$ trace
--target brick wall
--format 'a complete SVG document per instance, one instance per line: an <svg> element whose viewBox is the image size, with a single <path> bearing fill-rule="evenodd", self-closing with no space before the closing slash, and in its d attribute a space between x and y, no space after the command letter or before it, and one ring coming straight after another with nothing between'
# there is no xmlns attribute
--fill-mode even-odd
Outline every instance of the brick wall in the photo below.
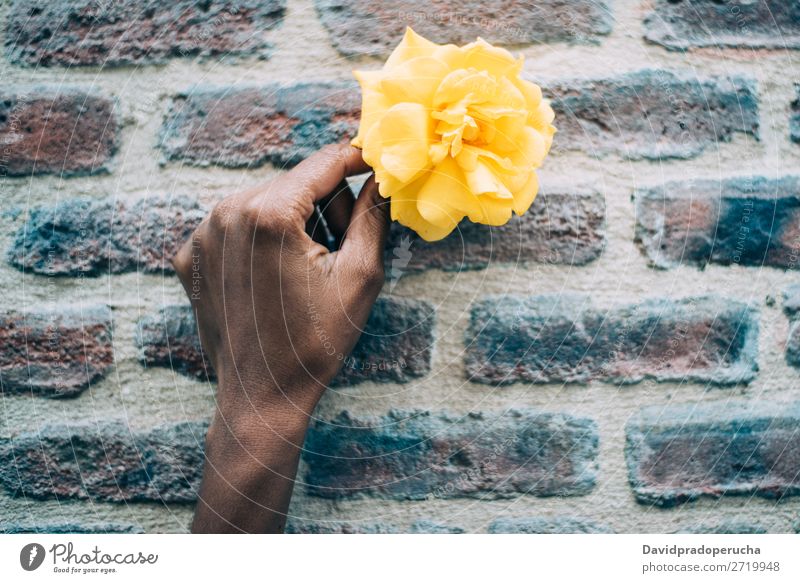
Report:
<svg viewBox="0 0 800 583"><path fill-rule="evenodd" d="M344 0L120 0L16 0L0 6L0 185L0 399L0 532L173 532L188 528L200 474L204 433L213 408L214 377L200 348L186 299L166 260L211 206L223 195L273 177L325 143L348 139L357 127L359 96L350 69L378 66L408 24L439 41L467 42L479 34L524 53L526 76L540 82L555 106L559 132L542 175L543 191L529 214L497 229L468 225L448 240L429 245L395 225L387 249L387 283L360 344L320 406L301 466L289 529L296 532L789 532L800 529L800 150L798 79L800 16L795 1L572 0L431 2Z"/></svg>

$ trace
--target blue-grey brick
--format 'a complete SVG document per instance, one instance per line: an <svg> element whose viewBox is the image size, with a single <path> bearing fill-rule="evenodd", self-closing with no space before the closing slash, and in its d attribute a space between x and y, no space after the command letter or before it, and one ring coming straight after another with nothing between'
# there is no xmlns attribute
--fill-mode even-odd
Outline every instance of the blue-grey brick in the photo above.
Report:
<svg viewBox="0 0 800 583"><path fill-rule="evenodd" d="M205 216L205 212L196 201L183 196L173 197L147 197L130 203L109 198L100 200L81 198L70 199L52 206L41 206L32 210L27 221L17 232L8 253L8 261L19 269L43 275L64 276L96 276L137 271L149 273L172 273L171 259Z"/></svg>
<svg viewBox="0 0 800 583"><path fill-rule="evenodd" d="M286 6L286 0L169 0L15 0L10 8L5 33L6 51L12 62L29 66L136 65L165 62L168 58L197 56L218 58L246 55L267 56L269 46L263 37L264 31L276 27L281 23Z"/></svg>
<svg viewBox="0 0 800 583"><path fill-rule="evenodd" d="M672 50L681 50L706 47L720 47L744 49L800 49L800 5L794 0L695 0L689 1L655 0L652 11L644 18L645 38L649 41Z"/></svg>
<svg viewBox="0 0 800 583"><path fill-rule="evenodd" d="M797 98L791 102L790 108L791 108L791 114L789 124L790 138L792 142L800 143L800 83L796 83L795 88Z"/></svg>
<svg viewBox="0 0 800 583"><path fill-rule="evenodd" d="M630 419L626 427L626 457L630 484L639 503L668 507L703 497L740 496L757 496L776 499L800 494L800 402L785 403L724 400L726 401L646 408Z"/></svg>
<svg viewBox="0 0 800 583"><path fill-rule="evenodd" d="M235 87L195 87L174 97L161 129L160 146L166 161L180 161L198 166L215 165L232 168L256 167L270 162L278 166L294 165L327 144L346 141L356 135L360 116L360 93L354 83L316 82L288 86L274 85Z"/></svg>
<svg viewBox="0 0 800 583"><path fill-rule="evenodd" d="M388 55L400 41L407 26L411 27L418 33L436 42L462 44L472 42L479 36L493 43L514 45L549 42L595 43L611 32L614 20L610 2L603 0L540 0L536 2L511 2L504 0L440 0L435 3L425 3L412 0L315 0L315 4L323 24L330 34L332 42L339 52L348 57Z"/></svg>
<svg viewBox="0 0 800 583"><path fill-rule="evenodd" d="M290 519L284 531L288 534L392 534L400 532L394 526L380 522L369 522L313 521L294 519Z"/></svg>
<svg viewBox="0 0 800 583"><path fill-rule="evenodd" d="M645 300L638 304L601 310L592 306L587 296L565 295L555 296L491 296L473 303L466 339L465 365L469 379L480 383L503 384L521 381L534 383L607 381L617 383L633 383L648 379L659 381L689 381L723 385L750 382L756 375L758 326L756 311L742 302L719 297Z"/></svg>
<svg viewBox="0 0 800 583"><path fill-rule="evenodd" d="M194 502L199 487L204 459L203 449L207 422L186 422L161 426L145 431L134 431L122 422L108 422L95 425L86 423L70 425L60 424L45 425L40 431L0 438L0 483L10 494L38 499L57 498L71 498L118 502L138 501L181 502Z"/></svg>
<svg viewBox="0 0 800 583"><path fill-rule="evenodd" d="M460 527L432 521L428 520L420 520L413 523L409 529L409 533L414 534L461 534L466 533L464 529Z"/></svg>
<svg viewBox="0 0 800 583"><path fill-rule="evenodd" d="M715 524L697 524L688 526L675 532L679 534L764 534L768 532L764 527L758 524L736 521L726 521Z"/></svg>
<svg viewBox="0 0 800 583"><path fill-rule="evenodd" d="M85 523L48 523L26 524L17 523L5 524L0 524L0 533L7 534L129 534L140 534L145 532L139 525L102 522L96 523L90 522Z"/></svg>
<svg viewBox="0 0 800 583"><path fill-rule="evenodd" d="M759 138L758 93L753 79L738 77L697 77L694 73L647 69L604 78L578 79L544 83L545 94L552 97L558 131L554 143L554 152L565 150L581 150L591 155L616 154L628 159L692 159L707 149L718 148L720 143L730 141L736 132Z"/></svg>
<svg viewBox="0 0 800 583"><path fill-rule="evenodd" d="M532 262L549 264L584 265L599 257L603 250L606 237L605 200L602 194L595 192L570 192L555 188L541 192L528 212L522 217L514 217L503 227L490 227L464 220L454 232L443 240L432 243L425 242L411 230L394 222L391 227L385 254L386 275L391 283L408 274L433 269L456 271L483 269L493 264L527 264Z"/></svg>
<svg viewBox="0 0 800 583"><path fill-rule="evenodd" d="M576 534L613 533L611 529L604 525L581 519L569 517L547 518L529 517L527 518L503 518L497 519L490 524L488 530L489 534Z"/></svg>
<svg viewBox="0 0 800 583"><path fill-rule="evenodd" d="M306 479L310 494L330 498L349 498L365 496L417 500L464 497L495 499L527 494L542 496L569 496L586 494L594 487L596 479L598 446L597 426L593 420L564 414L533 412L529 410L511 410L504 414L475 414L459 417L440 412L394 411L382 418L355 418L346 411L329 421L318 420L309 431L305 443Z"/></svg>
<svg viewBox="0 0 800 583"><path fill-rule="evenodd" d="M407 383L430 373L433 344L434 309L428 302L383 295L375 303L361 337L351 353L346 359L339 374L332 382L332 386L351 386L366 381ZM148 366L168 367L177 372L203 380L216 378L211 365L202 349L191 306L174 305L164 307L157 313L143 317L138 324L137 344L142 362Z"/></svg>
<svg viewBox="0 0 800 583"><path fill-rule="evenodd" d="M635 240L655 268L668 268L687 264L702 267L709 263L725 265L768 266L789 269L800 269L800 178L791 175L776 179L753 176L718 180L702 180L669 183L637 192L635 196L637 218Z"/></svg>

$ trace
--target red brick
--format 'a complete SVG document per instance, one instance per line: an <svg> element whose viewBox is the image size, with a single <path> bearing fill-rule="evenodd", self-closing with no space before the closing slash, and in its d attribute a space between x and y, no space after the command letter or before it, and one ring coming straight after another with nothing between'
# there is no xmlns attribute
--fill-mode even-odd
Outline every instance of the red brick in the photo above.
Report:
<svg viewBox="0 0 800 583"><path fill-rule="evenodd" d="M83 175L109 171L111 160L116 151L120 129L113 100L92 92L88 92L75 88L32 87L22 90L0 90L0 176L23 176L37 174L59 174L65 176Z"/></svg>

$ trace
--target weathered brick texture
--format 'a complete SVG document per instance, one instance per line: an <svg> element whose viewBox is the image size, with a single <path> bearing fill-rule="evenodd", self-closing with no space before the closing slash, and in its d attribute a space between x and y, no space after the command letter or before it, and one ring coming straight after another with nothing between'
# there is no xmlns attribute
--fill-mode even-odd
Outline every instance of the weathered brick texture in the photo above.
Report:
<svg viewBox="0 0 800 583"><path fill-rule="evenodd" d="M654 0L654 10L644 19L645 39L673 50L683 50L698 47L726 47L739 48L800 49L800 5L793 1L781 0L694 0L690 2L670 0Z"/></svg>
<svg viewBox="0 0 800 583"><path fill-rule="evenodd" d="M39 499L54 498L72 498L119 502L126 501L190 502L195 500L201 477L204 458L203 447L207 424L202 422L185 422L140 432L131 430L124 422L110 422L99 425L47 425L37 432L0 438L0 484L12 495Z"/></svg>
<svg viewBox="0 0 800 583"><path fill-rule="evenodd" d="M703 497L738 495L779 498L800 493L800 433L797 429L800 422L800 403L759 403L727 400L722 402L646 408L630 420L626 428L626 454L630 482L639 503L669 506Z"/></svg>
<svg viewBox="0 0 800 583"><path fill-rule="evenodd" d="M371 2L367 0L315 0L318 13L329 34L334 45L344 56L353 57L367 55L379 56L388 55L401 39L406 26L411 26L418 33L437 42L461 44L471 42L480 36L494 43L514 45L533 43L568 41L575 42L597 42L612 31L613 15L608 2L585 0L542 0L538 2L510 2L506 0L464 0L460 1L442 0L431 3L422 3L411 0L385 0L381 2ZM506 26L497 26L500 21Z"/></svg>
<svg viewBox="0 0 800 583"><path fill-rule="evenodd" d="M697 524L686 527L676 532L679 534L765 534L767 531L763 526L739 521L726 521L715 524Z"/></svg>
<svg viewBox="0 0 800 583"><path fill-rule="evenodd" d="M788 336L786 344L786 360L789 365L800 368L800 285L788 286L783 295L784 299L783 305L785 313L790 320Z"/></svg>
<svg viewBox="0 0 800 583"><path fill-rule="evenodd" d="M573 265L583 265L597 258L602 252L605 242L605 199L600 193L565 193L558 191L541 193L529 211L522 217L515 217L505 226L492 228L465 220L453 234L439 242L427 243L409 229L393 222L387 244L385 261L387 279L396 280L406 274L433 268L453 271L481 269L496 263L526 263L530 262Z"/></svg>
<svg viewBox="0 0 800 583"><path fill-rule="evenodd" d="M587 297L574 295L526 297L494 296L478 301L473 305L466 340L466 370L470 381L491 384L504 384L519 381L536 383L605 381L617 383L633 383L648 379L659 381L690 381L724 385L750 382L756 375L758 325L756 312L743 303L722 298L702 297L677 300L652 299L633 305L602 310L591 306Z"/></svg>
<svg viewBox="0 0 800 583"><path fill-rule="evenodd" d="M432 306L426 302L386 296L378 298L359 341L332 385L337 386L355 385L365 381L406 383L429 373L431 368L434 314ZM167 306L157 314L144 317L139 323L137 339L142 361L149 366L167 366L178 372L201 379L215 378L209 361L203 356L191 306Z"/></svg>
<svg viewBox="0 0 800 583"><path fill-rule="evenodd" d="M356 135L360 113L360 95L354 84L349 83L306 83L289 86L271 85L256 87L194 88L174 98L162 127L160 146L166 160L178 160L197 165L216 165L234 168L258 166L268 162L281 166L296 164L326 144L346 141Z"/></svg>
<svg viewBox="0 0 800 583"><path fill-rule="evenodd" d="M140 534L145 532L139 525L102 522L88 522L86 523L63 523L29 524L12 523L8 524L0 524L0 533L5 534L118 534Z"/></svg>
<svg viewBox="0 0 800 583"><path fill-rule="evenodd" d="M754 81L740 77L716 77L704 78L686 73L647 69L607 78L566 80L544 84L545 93L552 98L552 104L557 116L558 137L554 146L555 150L581 150L590 155L616 154L628 159L644 159L691 158L732 138L736 132L759 138L758 96Z"/></svg>
<svg viewBox="0 0 800 583"><path fill-rule="evenodd" d="M791 112L789 124L790 136L791 142L800 143L800 84L795 84L795 89L797 96L797 98L791 102L790 106Z"/></svg>
<svg viewBox="0 0 800 583"><path fill-rule="evenodd" d="M489 525L488 532L492 534L579 534L608 533L612 532L607 526L584 520L570 517L548 518L501 518L494 521Z"/></svg>
<svg viewBox="0 0 800 583"><path fill-rule="evenodd" d="M6 51L12 62L31 66L120 65L159 63L171 57L186 56L214 56L220 58L231 55L256 55L264 58L268 53L268 45L263 37L264 31L275 27L282 21L286 0L218 0L203 2L192 0L115 0L107 3L94 0L15 0L10 9L5 33Z"/></svg>
<svg viewBox="0 0 800 583"><path fill-rule="evenodd" d="M399 532L396 527L382 522L373 522L357 523L336 521L324 522L309 521L293 519L288 522L285 532L288 534L395 534Z"/></svg>
<svg viewBox="0 0 800 583"><path fill-rule="evenodd" d="M709 263L726 265L767 266L789 269L800 269L800 177L788 177L769 179L762 177L744 177L721 180L704 180L670 183L636 193L636 241L655 267L668 268L684 264L703 266Z"/></svg>
<svg viewBox="0 0 800 583"><path fill-rule="evenodd" d="M15 393L33 393L48 397L71 397L79 394L91 384L105 376L110 370L114 361L112 334L111 310L104 306L91 306L82 309L78 308L21 312L7 312L0 314L0 392L8 394Z"/></svg>
<svg viewBox="0 0 800 583"><path fill-rule="evenodd" d="M113 100L94 92L72 87L40 86L7 86L0 90L0 176L28 176L38 174L59 174L63 176L84 175L108 171L112 157L116 151L120 129Z"/></svg>
<svg viewBox="0 0 800 583"><path fill-rule="evenodd" d="M541 496L566 496L587 494L595 485L598 448L597 426L592 420L568 415L513 410L503 415L474 414L461 418L442 413L393 411L385 417L361 419L344 412L330 422L318 421L309 431L305 444L306 482L312 495L330 498L350 498L368 495L386 498L419 500L439 498L473 497L485 499L502 498L525 494Z"/></svg>
<svg viewBox="0 0 800 583"><path fill-rule="evenodd" d="M109 198L97 201L83 198L73 198L52 206L42 206L32 210L28 220L17 232L8 255L10 263L20 269L43 275L70 276L95 276L137 271L149 273L174 272L169 261L204 217L205 212L196 201L185 197L148 197L130 203Z"/></svg>

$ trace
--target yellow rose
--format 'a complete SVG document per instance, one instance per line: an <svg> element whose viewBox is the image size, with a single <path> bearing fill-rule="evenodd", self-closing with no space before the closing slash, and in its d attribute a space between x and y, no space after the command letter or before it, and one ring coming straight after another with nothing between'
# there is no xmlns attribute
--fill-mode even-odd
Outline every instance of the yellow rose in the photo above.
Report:
<svg viewBox="0 0 800 583"><path fill-rule="evenodd" d="M496 226L505 224L514 212L521 216L530 207L538 191L538 179L535 169L541 165L550 148L555 130L553 126L554 113L538 86L520 78L523 61L481 39L462 47L434 44L408 29L402 41L379 71L355 71L362 90L362 112L358 134L352 143L363 150L363 158L374 169L381 196L391 199L391 218L414 230L428 242L445 238L466 216L473 222Z"/></svg>

